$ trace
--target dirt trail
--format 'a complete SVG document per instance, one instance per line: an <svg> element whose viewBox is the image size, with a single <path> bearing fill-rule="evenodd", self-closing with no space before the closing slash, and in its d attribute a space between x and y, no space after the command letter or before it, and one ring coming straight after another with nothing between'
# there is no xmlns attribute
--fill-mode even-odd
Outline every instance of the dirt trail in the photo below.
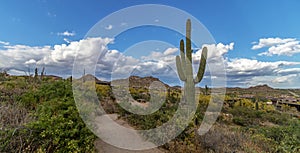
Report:
<svg viewBox="0 0 300 153"><path fill-rule="evenodd" d="M300 97L299 95L289 90L289 93L296 97Z"/></svg>
<svg viewBox="0 0 300 153"><path fill-rule="evenodd" d="M126 143L141 145L149 146L153 146L154 144L143 139L126 121L119 119L118 120L117 114L108 114L110 115L105 115L97 117L96 121L99 126L98 128L102 131L106 131L101 136L102 138L106 138L110 139L112 137L116 137L111 141L116 141L121 140L117 143L119 143L119 145L123 146L124 141L120 141L124 139ZM165 152L157 148L155 148L147 150L140 151L136 150L128 150L119 148L109 144L98 138L95 142L95 146L98 152L101 153L161 153ZM131 129L133 129L129 131L127 130L120 130L118 124L124 127ZM116 122L109 122L110 119L114 121ZM106 124L101 124L101 123L105 123Z"/></svg>

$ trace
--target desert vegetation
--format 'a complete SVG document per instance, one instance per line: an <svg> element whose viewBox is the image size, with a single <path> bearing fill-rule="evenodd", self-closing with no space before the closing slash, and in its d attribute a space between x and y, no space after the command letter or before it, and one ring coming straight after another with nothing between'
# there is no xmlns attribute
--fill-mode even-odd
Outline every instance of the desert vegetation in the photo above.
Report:
<svg viewBox="0 0 300 153"><path fill-rule="evenodd" d="M97 152L94 146L94 142L97 138L86 126L80 117L73 98L71 79L56 79L38 78L23 76L7 76L1 75L0 94L1 103L0 110L0 152ZM217 121L209 131L203 135L198 135L196 131L199 128L211 96L206 88L200 88L201 93L199 98L197 110L193 120L185 130L172 141L159 147L166 152L300 152L300 122L298 118L290 114L288 110L279 111L272 105L266 105L266 102L260 101L256 102L249 99L241 99L233 104L228 104L230 100L236 97L229 94L225 97L224 106L218 117ZM140 115L134 114L124 109L117 103L109 85L96 84L96 90L100 103L107 113L114 113L127 122L136 129L150 129L161 125L169 120L173 116L177 109L182 95L181 90L176 87L171 87L167 86L166 99L159 110L149 115ZM147 102L149 98L148 83L143 85L143 82L150 82L158 79L150 77L142 78L138 77L134 77L130 80L133 84L139 81L139 84L130 87L130 92L135 100L143 99Z"/></svg>
<svg viewBox="0 0 300 153"><path fill-rule="evenodd" d="M148 130L162 125L170 120L176 112L181 102L195 105L195 115L186 128L178 127L172 127L163 133L153 133L156 137L147 133L139 133L147 140L157 144L170 134L174 133L177 128L182 128L183 132L170 142L159 147L165 152L208 152L224 153L239 152L288 152L300 152L300 123L298 110L290 106L290 95L278 103L272 98L270 102L270 95L276 97L291 93L295 94L300 92L295 89L293 91L275 90L265 85L247 89L235 88L228 88L223 107L219 114L216 106L211 108L209 117L217 116L217 120L209 131L200 136L197 131L201 124L211 99L217 99L223 95L212 97L211 91L207 85L203 88L199 88L199 101L195 101L195 85L201 81L204 75L207 55L207 48L203 48L197 76L193 78L191 39L191 23L189 19L186 24L186 41L180 40L180 56L176 56L176 64L180 80L184 82L183 91L178 87L170 87L154 77L144 77L132 76L127 79L115 80L111 82L104 82L89 74L85 74L79 79L63 79L59 77L45 75L44 67L40 76L36 67L34 76L10 76L5 72L0 73L0 152L97 152L94 145L97 138L87 127L81 118L85 119L90 111L93 118L104 114L104 112L94 111L98 107L102 106L107 114L117 114L119 119L123 120L136 129L141 130ZM80 89L84 86L88 86L88 90L76 90L81 96L90 97L89 101L85 101L79 106L85 108L79 112L75 104L72 87L72 81L74 81L73 88ZM152 113L140 114L132 113L135 107L131 110L123 109L134 104L145 107L155 108L160 105L158 110ZM151 100L150 85L155 82L165 86L166 90L155 90L156 99ZM129 95L117 95L113 91L113 87L121 93L128 89ZM113 82L121 84L129 80L129 87L115 86ZM92 96L94 81L97 97ZM166 97L164 101L158 103L161 97ZM183 122L178 119L174 122ZM276 106L272 103L276 102Z"/></svg>
<svg viewBox="0 0 300 153"><path fill-rule="evenodd" d="M42 80L35 77L12 76L10 77L6 77L5 81L2 81L0 86L1 90L0 129L0 152L90 152L94 151L93 142L96 138L85 125L79 116L72 94L72 89L71 82L67 80L56 80L46 79Z"/></svg>

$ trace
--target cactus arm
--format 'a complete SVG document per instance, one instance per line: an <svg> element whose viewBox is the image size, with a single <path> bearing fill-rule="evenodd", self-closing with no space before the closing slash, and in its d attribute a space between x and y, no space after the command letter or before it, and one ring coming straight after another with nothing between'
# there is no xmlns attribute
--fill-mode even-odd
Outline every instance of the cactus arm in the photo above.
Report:
<svg viewBox="0 0 300 153"><path fill-rule="evenodd" d="M186 55L190 63L192 63L192 56L191 41L191 21L189 18L186 23Z"/></svg>
<svg viewBox="0 0 300 153"><path fill-rule="evenodd" d="M186 75L186 57L184 49L184 42L182 39L180 42L180 51L181 63L182 69L183 67L183 73L185 77Z"/></svg>
<svg viewBox="0 0 300 153"><path fill-rule="evenodd" d="M176 56L176 64L177 70L180 80L185 81L186 81L186 77L183 70L182 63L182 62L179 56Z"/></svg>
<svg viewBox="0 0 300 153"><path fill-rule="evenodd" d="M206 65L207 53L207 47L204 47L202 50L201 58L197 74L196 79L195 77L194 82L195 84L200 82L202 79L204 75Z"/></svg>

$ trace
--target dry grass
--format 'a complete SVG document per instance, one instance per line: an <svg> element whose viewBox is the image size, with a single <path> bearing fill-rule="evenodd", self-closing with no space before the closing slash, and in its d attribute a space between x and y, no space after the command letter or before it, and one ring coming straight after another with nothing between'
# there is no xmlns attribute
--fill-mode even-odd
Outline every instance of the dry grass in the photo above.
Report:
<svg viewBox="0 0 300 153"><path fill-rule="evenodd" d="M267 146L265 141L260 139L255 139L255 142L250 135L246 133L242 133L239 129L235 129L237 128L224 125L217 124L212 127L206 134L200 136L198 135L194 135L195 131L189 134L195 136L191 139L186 139L182 140L178 138L170 142L163 147L169 151L167 152L174 153L248 153L269 152L273 152L268 144Z"/></svg>
<svg viewBox="0 0 300 153"><path fill-rule="evenodd" d="M23 125L31 121L31 119L29 116L29 112L24 108L19 107L15 104L2 104L2 106L0 106L0 139L2 143L0 143L0 151L3 152L14 150L24 151L27 149L25 148L24 148L28 142L25 141L28 136L29 138L28 132L23 133L25 130L28 131L28 129L25 129Z"/></svg>
<svg viewBox="0 0 300 153"><path fill-rule="evenodd" d="M0 128L3 129L8 127L15 128L13 127L18 127L24 124L24 123L28 123L30 120L29 114L27 110L24 108L22 108L14 104L8 104L0 106Z"/></svg>

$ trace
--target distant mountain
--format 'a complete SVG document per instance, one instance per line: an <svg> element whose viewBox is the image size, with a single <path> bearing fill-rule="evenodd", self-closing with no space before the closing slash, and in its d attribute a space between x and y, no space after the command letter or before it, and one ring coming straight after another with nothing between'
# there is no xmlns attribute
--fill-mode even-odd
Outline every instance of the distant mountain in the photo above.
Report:
<svg viewBox="0 0 300 153"><path fill-rule="evenodd" d="M129 83L129 87L134 88L141 88L148 89L151 84L156 81L162 83L167 89L176 90L180 91L182 89L181 86L175 86L171 87L167 84L166 84L159 79L151 76L144 77L136 76L132 76L128 77L130 78L113 80L112 82L104 81L99 80L98 78L90 74L88 74L78 79L80 80L91 81L95 81L96 84L111 85L123 85L128 86ZM235 95L241 97L254 97L258 95L265 97L279 97L285 95L292 96L289 90L292 90L290 89L275 89L271 87L266 84L262 85L260 85L249 87L250 88L230 87L226 88L226 93L228 94ZM295 93L300 94L300 89L293 89L292 91ZM200 90L204 93L205 89L204 88L200 88Z"/></svg>
<svg viewBox="0 0 300 153"><path fill-rule="evenodd" d="M136 88L149 88L149 87L152 83L156 81L162 83L166 88L170 88L170 86L164 83L157 78L150 76L145 77L135 76L130 76L130 77L125 79L113 80L113 83L111 84L116 84L116 85L120 84L124 84L129 82L129 87Z"/></svg>
<svg viewBox="0 0 300 153"><path fill-rule="evenodd" d="M248 88L249 90L264 91L273 91L274 89L270 87L266 84L262 85L253 86Z"/></svg>
<svg viewBox="0 0 300 153"><path fill-rule="evenodd" d="M87 74L87 75L81 77L79 80L86 81L95 81L96 84L110 85L110 82L104 81L99 80L99 79L91 74Z"/></svg>
<svg viewBox="0 0 300 153"><path fill-rule="evenodd" d="M250 98L252 97L253 98L257 96L269 98L269 99L273 97L292 96L294 96L290 93L290 89L276 89L271 87L266 84L262 85L253 86L248 88L241 88L237 87L231 88L226 88L226 93L230 95L233 95L241 97ZM300 89L293 89L292 91L295 93L300 93Z"/></svg>

